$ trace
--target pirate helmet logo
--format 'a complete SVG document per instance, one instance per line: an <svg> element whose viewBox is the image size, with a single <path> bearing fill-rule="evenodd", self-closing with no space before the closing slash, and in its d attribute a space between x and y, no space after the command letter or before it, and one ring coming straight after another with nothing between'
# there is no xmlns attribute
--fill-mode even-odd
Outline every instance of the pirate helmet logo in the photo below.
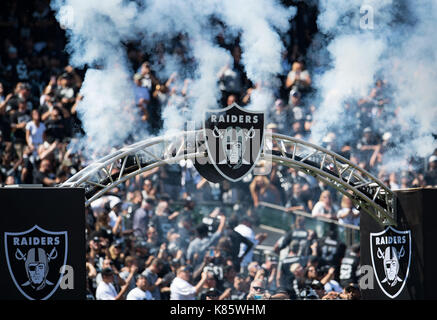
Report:
<svg viewBox="0 0 437 320"><path fill-rule="evenodd" d="M27 231L14 233L10 232L5 232L5 247L7 263L12 279L19 291L27 298L31 300L44 300L52 296L59 286L62 275L60 272L61 268L66 265L67 251L67 232L51 232L43 229L36 225Z"/></svg>
<svg viewBox="0 0 437 320"><path fill-rule="evenodd" d="M402 292L408 277L411 258L411 231L401 231L397 230L392 227L388 227L383 231L379 233L370 233L371 254L372 262L377 281L381 289L388 297L393 298L397 297Z"/></svg>
<svg viewBox="0 0 437 320"><path fill-rule="evenodd" d="M260 112L251 112L243 109L235 103L224 109L208 110L205 114L204 129L205 143L207 148L209 161L214 167L216 172L226 179L235 182L240 180L251 171L256 164L261 152L264 141L264 113Z"/></svg>

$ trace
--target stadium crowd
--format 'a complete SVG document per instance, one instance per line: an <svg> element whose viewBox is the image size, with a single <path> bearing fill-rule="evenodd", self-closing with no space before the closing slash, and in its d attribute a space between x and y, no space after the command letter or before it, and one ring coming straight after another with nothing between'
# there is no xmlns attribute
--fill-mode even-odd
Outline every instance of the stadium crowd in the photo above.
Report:
<svg viewBox="0 0 437 320"><path fill-rule="evenodd" d="M282 205L291 212L298 210L312 213L313 217L323 217L359 226L359 211L353 208L351 201L328 186L294 169L274 164L270 176L256 176L238 183L211 184L201 177L189 161L166 166L132 178L86 208L87 242L87 283L89 299L237 299L358 299L359 245L345 247L331 229L321 235L306 227L304 218L298 216L288 231L262 259L254 256L254 248L265 240L266 234L253 231L259 222L258 210L261 201ZM83 168L87 163L83 155L69 148L70 141L82 132L76 109L81 100L80 91L84 70L77 70L69 65L65 48L65 35L55 19L47 1L38 0L27 6L28 11L18 10L21 1L5 3L0 18L0 185L27 184L58 185ZM390 146L394 132L384 131L386 121L396 122L395 106L391 103L389 84L379 78L368 95L348 102L344 107L344 119L351 118L350 139L338 146L340 132L331 131L323 140L323 146L336 152L376 175L392 189L437 185L437 150L426 159L412 159L403 172L388 172L383 165L383 155ZM298 1L298 13L284 42L287 49L283 55L283 73L278 76L277 99L268 112L267 128L272 131L303 139L309 138L317 106L311 103L315 90L312 86L312 75L317 69L305 64L303 59L315 32L316 9ZM161 109L170 103L185 108L190 79L179 79L176 73L164 80L152 68L155 58L133 46L128 46L128 56L135 71L133 78L136 101L152 130L161 127ZM224 106L237 102L241 106L247 105L256 86L248 80L240 61L241 49L238 42L230 45L219 36L216 42L230 51L234 59L233 65L224 66L217 78L222 95L220 103ZM207 201L235 205L231 213L219 207L199 218L195 209ZM184 56L184 50L175 45L175 53Z"/></svg>

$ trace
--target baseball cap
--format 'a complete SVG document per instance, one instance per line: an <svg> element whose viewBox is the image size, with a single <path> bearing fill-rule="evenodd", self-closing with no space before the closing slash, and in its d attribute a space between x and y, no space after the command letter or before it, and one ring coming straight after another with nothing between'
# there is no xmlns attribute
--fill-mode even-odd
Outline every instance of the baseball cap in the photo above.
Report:
<svg viewBox="0 0 437 320"><path fill-rule="evenodd" d="M313 280L313 281L310 286L311 288L316 290L320 290L324 289L324 285L319 281L317 280Z"/></svg>
<svg viewBox="0 0 437 320"><path fill-rule="evenodd" d="M116 206L121 203L121 200L118 198L114 198L114 199L110 201L110 208L112 209Z"/></svg>
<svg viewBox="0 0 437 320"><path fill-rule="evenodd" d="M368 133L372 132L372 131L370 127L366 127L363 131L364 133Z"/></svg>
<svg viewBox="0 0 437 320"><path fill-rule="evenodd" d="M184 272L188 272L192 273L193 272L193 268L190 266L182 266L178 271Z"/></svg>
<svg viewBox="0 0 437 320"><path fill-rule="evenodd" d="M104 268L102 271L102 276L109 276L113 274L113 270L110 268Z"/></svg>
<svg viewBox="0 0 437 320"><path fill-rule="evenodd" d="M429 159L429 163L436 161L437 161L437 155L432 155Z"/></svg>

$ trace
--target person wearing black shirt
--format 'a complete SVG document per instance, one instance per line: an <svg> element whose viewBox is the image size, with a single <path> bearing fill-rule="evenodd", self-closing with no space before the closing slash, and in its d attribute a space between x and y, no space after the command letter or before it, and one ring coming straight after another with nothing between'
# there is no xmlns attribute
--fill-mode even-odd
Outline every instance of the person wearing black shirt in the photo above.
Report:
<svg viewBox="0 0 437 320"><path fill-rule="evenodd" d="M11 128L14 138L14 145L18 155L21 158L23 154L24 148L27 144L26 139L26 125L31 119L30 114L27 109L26 102L23 100L18 100L18 110L11 115Z"/></svg>
<svg viewBox="0 0 437 320"><path fill-rule="evenodd" d="M32 151L27 145L24 149L23 158L22 168L21 175L20 179L22 184L32 184L33 182L33 172L35 168L34 164L31 157L33 152Z"/></svg>
<svg viewBox="0 0 437 320"><path fill-rule="evenodd" d="M338 271L340 267L341 260L344 256L346 249L345 244L335 239L333 232L330 230L325 237L321 238L318 242L318 247L319 255L321 258L321 266L328 265L334 267Z"/></svg>
<svg viewBox="0 0 437 320"><path fill-rule="evenodd" d="M230 219L227 230L225 232L226 236L229 237L231 246L229 252L232 259L235 270L240 270L240 266L241 262L249 251L251 250L254 244L247 238L243 236L238 232L234 230L235 226L238 224L237 220L238 220L235 216ZM245 251L241 257L238 257L242 243L246 245Z"/></svg>
<svg viewBox="0 0 437 320"><path fill-rule="evenodd" d="M39 170L37 170L34 174L34 178L33 183L36 184L41 184L44 186L53 186L59 182L59 180L52 171L51 169L52 167L50 161L47 159L43 159L40 164Z"/></svg>
<svg viewBox="0 0 437 320"><path fill-rule="evenodd" d="M286 205L288 211L293 211L298 210L306 212L310 212L307 200L302 193L302 187L300 183L294 183L292 187L292 192L288 194L287 198L288 198Z"/></svg>
<svg viewBox="0 0 437 320"><path fill-rule="evenodd" d="M51 110L49 118L45 121L46 130L45 132L47 139L48 142L50 143L56 140L61 141L63 140L65 136L64 123L58 109L56 107Z"/></svg>
<svg viewBox="0 0 437 320"><path fill-rule="evenodd" d="M345 287L351 283L357 283L359 279L360 252L360 244L356 244L351 247L351 249L347 251L345 256L341 262L339 279L341 287Z"/></svg>
<svg viewBox="0 0 437 320"><path fill-rule="evenodd" d="M277 287L281 287L291 289L292 284L294 277L294 275L290 269L293 264L298 263L303 265L303 260L301 256L296 253L299 251L299 241L294 239L290 245L290 250L288 256L280 260L278 270L276 281Z"/></svg>
<svg viewBox="0 0 437 320"><path fill-rule="evenodd" d="M299 250L295 253L300 256L307 247L307 245L309 234L308 230L306 230L305 225L305 218L301 216L296 218L294 225L290 231L286 234L282 240L277 242L274 247L274 252L279 253L283 249L287 247L293 240L297 241L299 245Z"/></svg>
<svg viewBox="0 0 437 320"><path fill-rule="evenodd" d="M232 290L231 288L228 299L233 300L245 300L247 296L247 293L245 289L245 283L244 278L241 274L237 274L234 278Z"/></svg>
<svg viewBox="0 0 437 320"><path fill-rule="evenodd" d="M427 186L436 186L437 184L437 155L433 154L429 159L429 167L425 174L424 178Z"/></svg>

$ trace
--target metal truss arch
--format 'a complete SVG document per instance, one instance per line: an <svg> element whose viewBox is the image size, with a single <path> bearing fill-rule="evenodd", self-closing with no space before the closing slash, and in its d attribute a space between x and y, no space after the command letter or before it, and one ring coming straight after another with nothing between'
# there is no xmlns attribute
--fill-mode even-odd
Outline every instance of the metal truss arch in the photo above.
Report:
<svg viewBox="0 0 437 320"><path fill-rule="evenodd" d="M373 175L341 156L329 150L302 140L279 134L267 134L260 160L269 161L291 167L310 175L334 188L351 199L356 206L370 215L382 225L396 225L395 206L395 196L393 192ZM179 132L169 135L147 139L120 149L94 162L63 183L59 187L84 187L86 196L85 205L89 204L123 182L137 175L168 164L175 164L182 160L195 159L207 159L208 155L204 143L203 130Z"/></svg>

